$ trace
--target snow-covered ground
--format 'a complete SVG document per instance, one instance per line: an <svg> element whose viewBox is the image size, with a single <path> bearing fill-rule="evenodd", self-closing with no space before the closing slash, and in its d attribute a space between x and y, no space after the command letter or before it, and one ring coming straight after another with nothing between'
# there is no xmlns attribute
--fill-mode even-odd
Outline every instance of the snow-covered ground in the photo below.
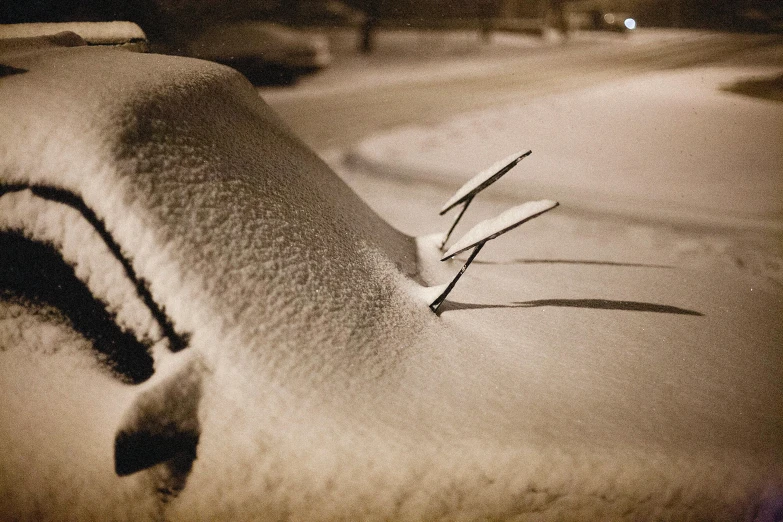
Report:
<svg viewBox="0 0 783 522"><path fill-rule="evenodd" d="M655 471L680 475L663 489L731 487L704 483L695 469L709 461L717 475L726 477L745 466L708 455L755 453L767 462L779 461L783 365L783 198L783 106L780 102L736 94L736 86L751 79L772 80L780 74L780 45L714 66L653 73L592 88L460 115L434 125L405 127L368 137L342 157L331 156L344 178L387 219L411 234L446 231L453 216L437 218L437 212L455 189L485 167L515 150L531 148L534 154L476 198L454 235L457 239L474 224L524 200L551 197L562 201L562 207L488 244L441 308L441 320L457 329L491 324L493 339L479 355L460 351L458 358L471 358L473 370L507 368L513 358L515 384L506 388L500 375L484 376L489 390L502 394L521 387L531 402L508 415L524 413L525 423L542 445L579 448L594 456L600 447L637 451L694 461L693 476L671 461ZM465 257L445 265L439 262L436 235L421 239L426 278L434 284L446 282L456 273ZM779 500L775 511L758 514L761 521L780 517ZM530 372L524 378L515 372L522 366ZM569 479L578 480L582 472L574 470Z"/></svg>
<svg viewBox="0 0 783 522"><path fill-rule="evenodd" d="M653 263L698 268L710 267L758 275L767 281L783 282L783 147L783 103L739 94L736 87L750 80L772 80L780 75L783 46L777 45L747 51L715 65L651 73L587 88L461 114L435 124L407 126L369 136L341 155L333 151L327 158L370 203L392 222L413 235L447 229L453 217L438 218L434 210L439 209L455 189L480 170L512 152L530 148L533 154L478 197L455 234L455 238L469 228L470 220L486 219L509 205L530 199L551 198L560 200L563 206L546 220L562 220L557 247L550 245L546 250L574 258Z"/></svg>
<svg viewBox="0 0 783 522"><path fill-rule="evenodd" d="M352 151L350 159L385 176L399 176L452 186L496 160L523 147L534 152L516 171L504 178L495 190L521 198L533 195L556 197L571 207L695 223L762 227L783 230L783 146L783 104L728 92L733 85L751 79L774 78L781 72L778 67L707 67L651 74L624 81L513 105L463 115L437 125L405 128L366 139Z"/></svg>
<svg viewBox="0 0 783 522"><path fill-rule="evenodd" d="M584 456L617 451L607 461L634 469L637 450L645 454L631 481L617 487L624 492L655 461L657 478L641 488L673 495L698 489L730 491L737 484L711 482L719 476L732 482L746 465L759 469L780 459L783 388L783 148L783 104L735 93L735 86L750 79L772 79L780 75L780 45L738 57L721 65L663 72L505 106L463 114L432 125L403 127L368 137L343 156L329 156L342 175L385 219L420 238L425 278L434 285L450 281L465 258L441 264L437 233L445 232L454 216L436 216L453 191L486 166L516 150L532 148L532 155L476 198L455 233L452 243L473 225L527 199L560 198L561 207L487 245L440 310L442 321L469 339L480 325L487 325L483 335L494 340L475 353L469 340L448 348L450 364L470 367L462 386L475 391L477 378L497 402L524 397L497 426L496 435L513 440L513 433L548 448L569 448ZM589 476L607 476L596 469L575 467L564 476L574 484ZM481 410L476 396L459 395L466 412ZM778 493L774 509L756 514L761 521L782 516ZM436 380L425 366L416 385ZM762 458L755 464L741 462L752 453ZM509 431L500 427L506 420L517 426ZM713 472L698 471L704 464Z"/></svg>

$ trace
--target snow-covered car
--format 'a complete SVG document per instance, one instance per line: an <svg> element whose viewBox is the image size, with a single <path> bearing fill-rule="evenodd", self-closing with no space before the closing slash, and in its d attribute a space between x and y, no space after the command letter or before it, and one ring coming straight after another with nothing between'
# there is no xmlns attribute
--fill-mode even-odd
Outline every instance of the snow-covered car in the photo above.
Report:
<svg viewBox="0 0 783 522"><path fill-rule="evenodd" d="M583 277L579 261L559 260L491 262L482 267L481 277L466 276L462 294L449 294L436 314L434 302L463 261L441 263L440 234L411 237L384 221L334 171L292 134L237 71L206 61L85 45L81 39L41 37L0 43L0 367L0 520L543 520L777 520L783 510L781 303L778 294L748 287L753 279L724 277L715 295L712 274L666 267L597 263L600 276ZM445 256L472 248L556 205L547 201L511 209L455 242ZM522 152L471 179L442 210L465 208L478 192L528 153ZM736 327L749 316L770 322L759 330ZM688 303L698 301L699 311L655 303ZM647 302L627 301L628 289L644 294ZM596 286L606 290L610 299L589 298Z"/></svg>
<svg viewBox="0 0 783 522"><path fill-rule="evenodd" d="M83 40L87 45L123 47L128 50L143 52L148 49L148 42L144 31L135 23L124 21L113 21L111 22L82 22L38 23L0 24L0 39L13 39L30 38L61 33L73 33Z"/></svg>
<svg viewBox="0 0 783 522"><path fill-rule="evenodd" d="M314 72L329 65L332 59L328 41L325 36L308 34L276 23L257 21L242 21L238 22L217 24L209 26L187 42L185 51L188 55L228 65L240 71L252 80L276 80L284 82L294 81L300 75Z"/></svg>

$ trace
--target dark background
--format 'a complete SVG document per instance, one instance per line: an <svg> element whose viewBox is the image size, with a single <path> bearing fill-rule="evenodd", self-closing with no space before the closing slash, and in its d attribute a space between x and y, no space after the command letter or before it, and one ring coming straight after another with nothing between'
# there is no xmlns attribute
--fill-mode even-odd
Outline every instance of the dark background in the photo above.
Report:
<svg viewBox="0 0 783 522"><path fill-rule="evenodd" d="M0 3L0 23L128 20L138 23L151 38L163 37L174 26L196 26L219 20L251 18L276 20L291 24L358 25L361 21L332 8L338 4L325 0L247 0L229 3L215 0L11 0ZM768 19L780 20L783 15L783 1L779 0L616 0L574 0L565 3L567 10L587 10L596 9L631 13L642 26L673 26L730 30L770 30ZM358 12L373 15L381 23L397 23L402 26L439 27L446 21L461 21L467 24L488 19L539 18L546 9L563 0L343 0L342 5Z"/></svg>

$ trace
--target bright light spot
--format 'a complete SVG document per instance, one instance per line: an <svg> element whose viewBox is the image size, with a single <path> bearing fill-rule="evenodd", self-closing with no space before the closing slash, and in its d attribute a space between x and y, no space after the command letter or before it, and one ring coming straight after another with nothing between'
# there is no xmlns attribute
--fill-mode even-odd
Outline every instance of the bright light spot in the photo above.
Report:
<svg viewBox="0 0 783 522"><path fill-rule="evenodd" d="M625 19L624 24L627 29L632 30L636 28L636 23L634 19L632 18L629 18Z"/></svg>

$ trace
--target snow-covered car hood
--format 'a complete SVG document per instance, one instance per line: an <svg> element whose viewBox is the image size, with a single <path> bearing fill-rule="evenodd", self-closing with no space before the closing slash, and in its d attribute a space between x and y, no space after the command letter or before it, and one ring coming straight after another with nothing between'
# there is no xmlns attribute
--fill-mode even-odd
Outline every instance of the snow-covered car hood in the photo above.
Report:
<svg viewBox="0 0 783 522"><path fill-rule="evenodd" d="M285 131L241 77L229 69L199 61L126 53L104 53L82 47L30 55L20 54L4 62L23 72L3 78L4 99L3 124L8 133L3 145L4 184L49 187L71 195L100 221L164 309L175 315L178 306L162 295L183 290L142 267L165 267L180 278L201 280L193 291L214 302L215 314L251 328L247 335L257 337L263 325L276 324L283 330L300 330L289 318L275 317L294 299L300 303L299 318L313 326L324 320L323 303L335 314L355 315L354 320L372 322L371 316L382 314L390 283L374 267L395 260L409 272L415 268L412 240L395 231L369 210L324 164ZM356 330L349 320L340 332L331 332L332 318L315 330L325 344L331 335L341 338ZM336 310L332 301L339 295L345 299ZM266 326L264 336L274 335Z"/></svg>
<svg viewBox="0 0 783 522"><path fill-rule="evenodd" d="M369 363L406 330L410 335L419 321L431 319L425 303L414 309L406 289L416 271L415 242L383 222L330 170L283 127L242 76L227 67L197 60L94 49L83 46L59 48L37 39L32 49L18 48L3 56L2 101L2 205L0 228L13 239L4 242L5 253L31 242L54 250L116 323L157 359L153 370L145 356L122 360L123 347L104 353L118 380L135 385L157 381L166 358L190 360L203 349L251 366L256 379L302 380L297 387L308 395L316 392L304 386L356 370L357 360ZM4 331L4 347L23 353L21 340ZM83 333L96 330L78 326L82 318L78 309L69 316L72 326ZM42 297L36 294L20 298L25 306ZM15 317L16 295L4 318ZM14 272L3 279L15 287ZM106 435L119 427L106 425ZM96 335L108 339L107 329ZM5 428L13 425L5 414ZM54 272L53 264L41 271Z"/></svg>

